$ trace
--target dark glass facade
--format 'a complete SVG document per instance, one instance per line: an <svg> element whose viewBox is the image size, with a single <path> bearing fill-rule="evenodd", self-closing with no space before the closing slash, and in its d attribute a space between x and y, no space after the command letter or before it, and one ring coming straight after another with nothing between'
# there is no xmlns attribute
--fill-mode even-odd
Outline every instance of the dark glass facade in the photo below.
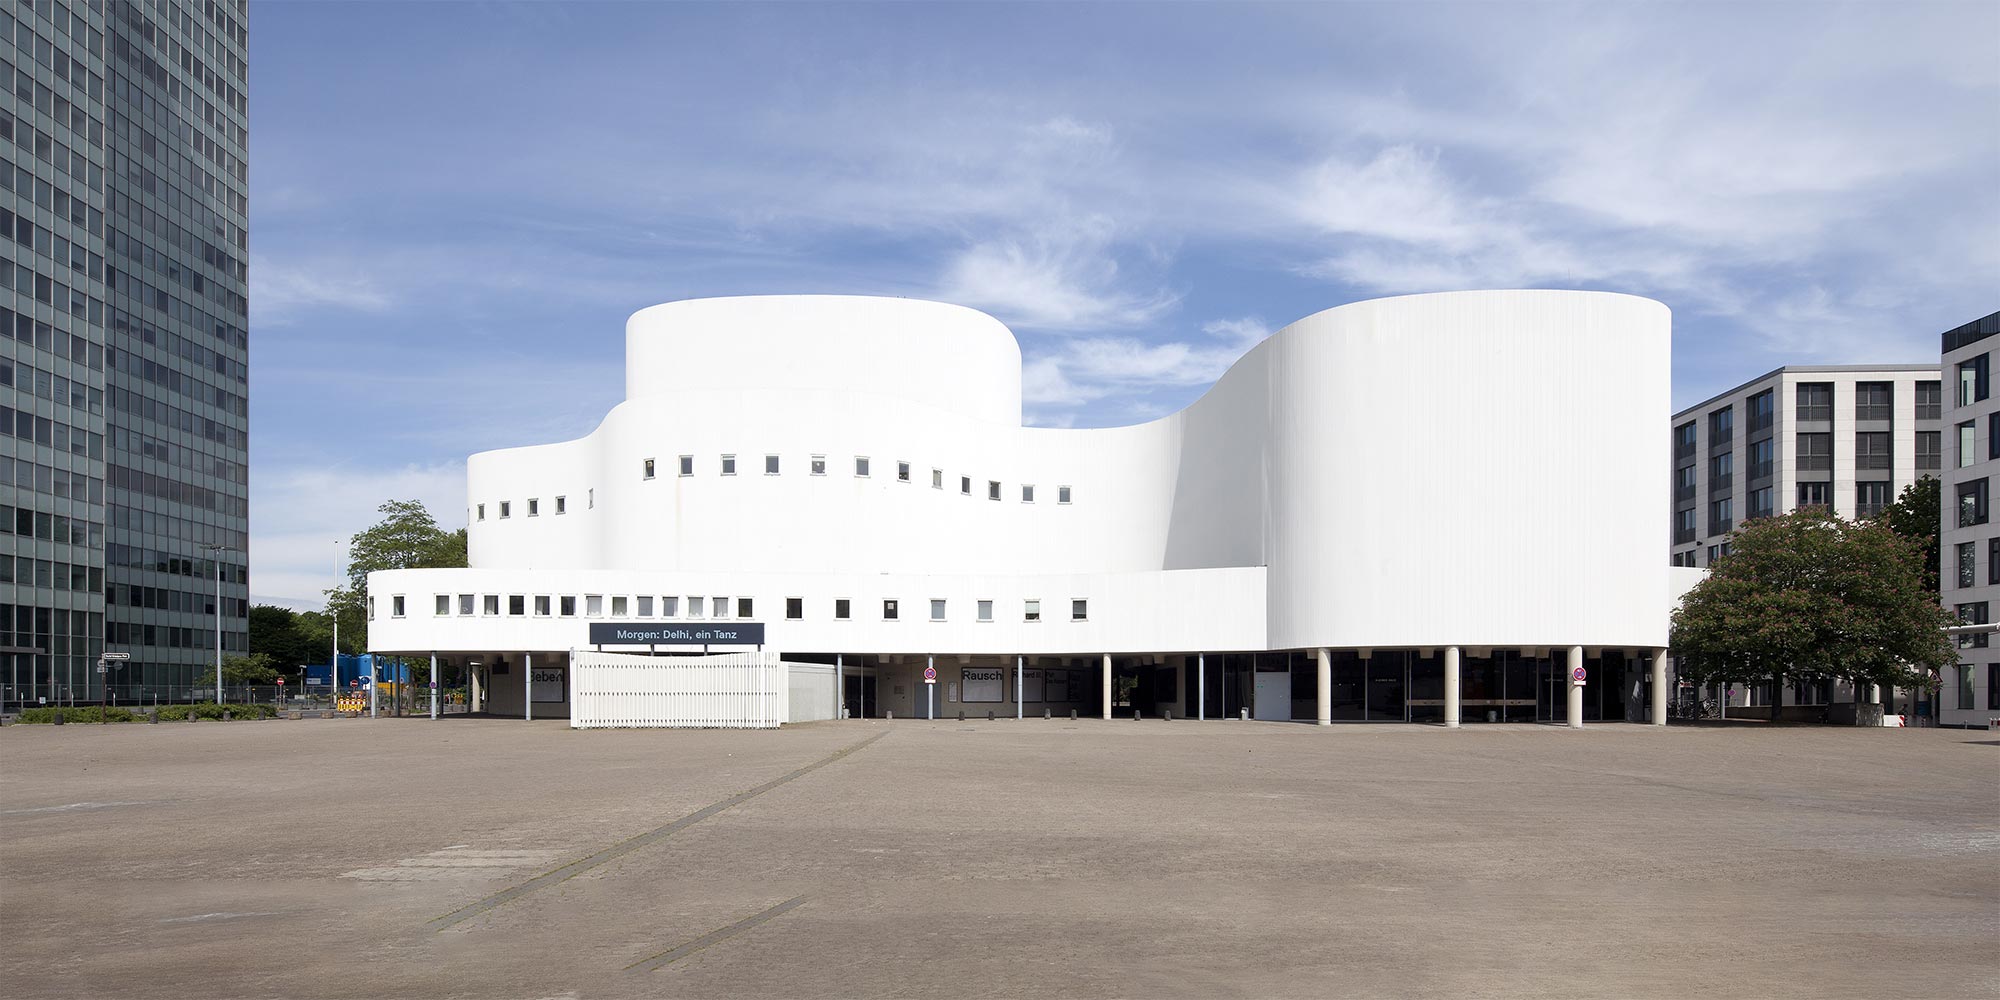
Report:
<svg viewBox="0 0 2000 1000"><path fill-rule="evenodd" d="M130 666L110 676L119 700L184 696L214 656L219 567L223 650L230 655L247 650L247 128L245 4L148 0L0 0L0 70L9 91L0 112L0 218L9 236L0 245L0 396L8 433L0 436L0 484L10 529L0 547L0 647L9 653L7 701L97 701L96 655L107 648L131 653Z"/></svg>

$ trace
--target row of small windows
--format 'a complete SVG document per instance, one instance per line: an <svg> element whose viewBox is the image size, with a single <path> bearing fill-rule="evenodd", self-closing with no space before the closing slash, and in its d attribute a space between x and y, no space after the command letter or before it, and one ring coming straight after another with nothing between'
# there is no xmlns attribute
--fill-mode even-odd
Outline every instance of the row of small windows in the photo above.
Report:
<svg viewBox="0 0 2000 1000"><path fill-rule="evenodd" d="M583 595L582 602L583 616L593 618L613 617L655 618L681 618L683 606L688 619L731 619L755 618L754 598L686 596L669 596ZM470 616L501 616L504 599L506 617L527 617L530 595L456 594L436 594L433 616ZM577 595L532 595L533 617L576 617L579 610ZM1026 623L1043 621L1042 600L1024 599L1022 617ZM793 597L785 599L785 620L804 620L805 598ZM975 602L976 622L994 622L994 600L981 598ZM929 621L948 621L948 599L929 600ZM852 620L852 599L833 599L833 620ZM901 600L882 600L882 621L901 620ZM1088 621L1088 599L1072 599L1070 621ZM390 615L399 618L407 616L406 595L391 595ZM375 598L369 597L368 614L371 620L376 616Z"/></svg>
<svg viewBox="0 0 2000 1000"><path fill-rule="evenodd" d="M859 478L872 478L872 459L867 456L854 456L854 477ZM733 476L737 474L738 460L735 454L724 454L720 457L720 475ZM827 460L825 455L814 454L809 459L809 474L815 476L827 475ZM764 457L764 475L777 476L781 474L781 456L767 453ZM903 483L913 482L913 468L910 462L898 461L896 465L896 481ZM679 455L678 460L678 474L682 477L694 476L694 455ZM932 468L929 474L932 489L945 489L946 475L942 468ZM650 458L642 460L642 480L656 479L657 464L655 459ZM1001 500L1002 481L986 481L986 494L989 500ZM1036 487L1032 484L1022 484L1020 501L1027 503L1036 502ZM1072 487L1064 485L1058 487L1057 503L1064 504L1072 502ZM972 477L960 476L959 487L962 495L972 495L974 482Z"/></svg>
<svg viewBox="0 0 2000 1000"><path fill-rule="evenodd" d="M1854 388L1856 421L1883 421L1892 420L1894 387L1892 382L1856 382ZM1800 422L1824 422L1833 419L1835 385L1831 383L1798 383L1796 415ZM1747 417L1746 433L1753 434L1773 427L1775 399L1774 390L1766 390L1744 400ZM1984 356L1961 365L1960 406L1987 396ZM1915 383L1915 419L1934 420L1941 418L1941 381L1920 381ZM1734 432L1734 405L1708 413L1710 447L1726 447ZM1674 427L1675 457L1691 456L1696 446L1696 424L1692 420Z"/></svg>

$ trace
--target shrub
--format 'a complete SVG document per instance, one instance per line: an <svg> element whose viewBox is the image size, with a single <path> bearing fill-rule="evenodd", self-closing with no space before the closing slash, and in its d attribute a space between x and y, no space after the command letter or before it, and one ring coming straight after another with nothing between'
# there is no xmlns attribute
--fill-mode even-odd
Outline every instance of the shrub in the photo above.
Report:
<svg viewBox="0 0 2000 1000"><path fill-rule="evenodd" d="M272 706L263 704L233 704L216 705L210 701L192 704L175 704L159 706L157 710L161 722L185 722L191 714L202 720L221 720L224 712L229 712L234 720L271 718L276 716L278 710Z"/></svg>
<svg viewBox="0 0 2000 1000"><path fill-rule="evenodd" d="M106 712L100 705L70 707L39 707L22 710L16 721L28 724L53 724L57 713L63 714L66 724L97 724L107 720L113 723L135 722L137 718L128 708L112 707Z"/></svg>

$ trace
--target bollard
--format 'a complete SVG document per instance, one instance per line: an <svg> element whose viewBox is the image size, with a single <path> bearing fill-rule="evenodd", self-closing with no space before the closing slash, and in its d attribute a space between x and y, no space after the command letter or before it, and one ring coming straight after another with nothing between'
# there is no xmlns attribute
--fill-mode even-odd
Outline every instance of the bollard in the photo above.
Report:
<svg viewBox="0 0 2000 1000"><path fill-rule="evenodd" d="M1249 717L1247 708L1240 709L1239 719L1242 721L1248 721Z"/></svg>
<svg viewBox="0 0 2000 1000"><path fill-rule="evenodd" d="M149 711L147 714L149 724L158 724L159 720L158 711Z"/></svg>
<svg viewBox="0 0 2000 1000"><path fill-rule="evenodd" d="M53 719L53 724L57 725L61 725L65 724L65 713L59 709L55 713Z"/></svg>
<svg viewBox="0 0 2000 1000"><path fill-rule="evenodd" d="M957 721L961 723L965 721L965 716L964 711L961 707L957 714Z"/></svg>
<svg viewBox="0 0 2000 1000"><path fill-rule="evenodd" d="M222 714L222 721L232 721L232 712L226 709Z"/></svg>
<svg viewBox="0 0 2000 1000"><path fill-rule="evenodd" d="M892 721L894 717L892 712L894 711L890 710L885 712L885 719Z"/></svg>
<svg viewBox="0 0 2000 1000"><path fill-rule="evenodd" d="M1074 721L1078 718L1076 709L1070 709L1070 720Z"/></svg>
<svg viewBox="0 0 2000 1000"><path fill-rule="evenodd" d="M1048 720L1052 718L1052 713L1050 709L1045 707L1044 712L1044 719Z"/></svg>
<svg viewBox="0 0 2000 1000"><path fill-rule="evenodd" d="M1173 722L1173 713L1171 708L1164 710L1164 721Z"/></svg>
<svg viewBox="0 0 2000 1000"><path fill-rule="evenodd" d="M1140 721L1143 713L1135 707L1133 717L1134 721Z"/></svg>
<svg viewBox="0 0 2000 1000"><path fill-rule="evenodd" d="M995 714L994 710L990 709L988 711L988 722L995 721Z"/></svg>

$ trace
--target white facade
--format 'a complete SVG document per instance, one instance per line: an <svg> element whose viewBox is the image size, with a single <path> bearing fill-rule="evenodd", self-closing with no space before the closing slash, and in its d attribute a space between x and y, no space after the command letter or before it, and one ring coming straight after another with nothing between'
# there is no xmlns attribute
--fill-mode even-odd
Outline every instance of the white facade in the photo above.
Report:
<svg viewBox="0 0 2000 1000"><path fill-rule="evenodd" d="M1996 334L2000 334L2000 312L1945 333L1942 338L1942 369L1948 381L1940 535L1940 581L1944 606L1969 623L1991 623L2000 608L2000 529L1996 531L1991 492L2000 476L2000 392L1994 392ZM2000 636L1966 635L1958 637L1959 662L1943 670L1935 703L1940 724L1984 727L1989 719L2000 717Z"/></svg>
<svg viewBox="0 0 2000 1000"><path fill-rule="evenodd" d="M468 465L470 569L394 571L370 575L376 652L549 655L588 645L589 621L714 621L716 597L730 619L764 622L769 648L793 654L976 662L1131 655L1182 671L1173 702L1186 712L1205 676L1185 676L1202 651L1406 650L1425 663L1459 649L1558 659L1567 647L1645 655L1665 645L1670 593L1658 549L1668 510L1669 449L1656 430L1668 410L1669 312L1657 302L1625 295L1563 291L1489 291L1410 296L1344 305L1295 322L1252 349L1185 411L1132 427L1080 430L1021 427L1020 348L1003 324L967 308L906 299L788 296L694 300L643 309L627 322L627 399L578 441L475 454Z"/></svg>

